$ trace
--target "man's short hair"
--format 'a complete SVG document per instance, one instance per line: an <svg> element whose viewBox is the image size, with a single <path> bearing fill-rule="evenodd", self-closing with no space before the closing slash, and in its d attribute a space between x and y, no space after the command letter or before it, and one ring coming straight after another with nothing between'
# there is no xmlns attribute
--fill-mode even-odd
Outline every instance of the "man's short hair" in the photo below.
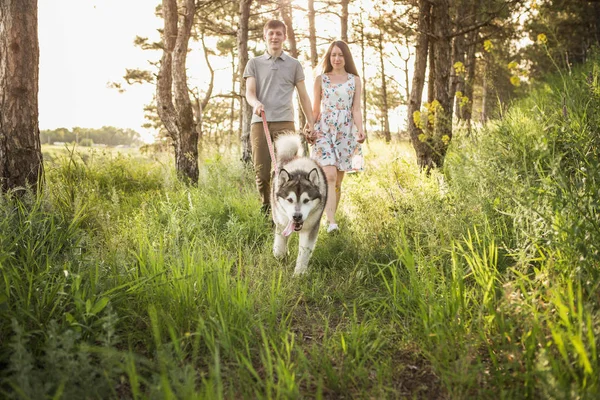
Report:
<svg viewBox="0 0 600 400"><path fill-rule="evenodd" d="M287 27L285 23L279 20L269 20L264 26L263 30L263 34L266 34L267 30L272 29L283 29L284 34L287 34Z"/></svg>

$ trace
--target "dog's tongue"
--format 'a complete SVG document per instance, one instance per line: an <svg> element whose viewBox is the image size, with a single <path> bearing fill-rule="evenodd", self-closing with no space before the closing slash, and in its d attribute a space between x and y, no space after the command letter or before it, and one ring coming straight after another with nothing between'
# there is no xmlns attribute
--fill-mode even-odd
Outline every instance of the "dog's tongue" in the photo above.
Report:
<svg viewBox="0 0 600 400"><path fill-rule="evenodd" d="M285 229L283 230L282 235L287 237L288 236L294 231L294 223L293 221L289 221L289 222Z"/></svg>

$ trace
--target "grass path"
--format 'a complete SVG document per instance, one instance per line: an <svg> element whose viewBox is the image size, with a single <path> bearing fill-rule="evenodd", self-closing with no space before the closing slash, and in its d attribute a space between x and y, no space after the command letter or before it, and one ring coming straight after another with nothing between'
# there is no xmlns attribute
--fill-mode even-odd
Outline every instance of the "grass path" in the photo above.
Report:
<svg viewBox="0 0 600 400"><path fill-rule="evenodd" d="M225 397L376 397L442 398L442 384L409 331L390 318L387 295L377 277L396 256L392 240L398 233L390 197L397 188L381 187L378 176L392 163L411 169L410 150L405 143L388 148L377 141L366 148L369 169L364 173L346 176L341 213L342 234L328 237L323 228L311 265L311 271L306 277L292 278L298 238L292 238L289 257L280 263L271 256L272 233L260 213L251 173L227 156L205 158L199 189L181 188L165 169L152 162L141 168L131 157L108 154L84 155L83 171L65 171L65 164L57 164L57 185L66 185L87 213L82 224L93 226L93 240L86 245L89 261L96 271L91 305L107 299L107 306L98 316L110 309L114 316L118 351L134 351L151 363L134 369L140 380L160 377L160 391L181 397L182 393L216 393ZM126 392L152 393L152 389L140 383L138 388L127 388ZM188 378L189 369L201 378ZM80 182L69 181L80 172ZM153 179L142 182L144 173Z"/></svg>

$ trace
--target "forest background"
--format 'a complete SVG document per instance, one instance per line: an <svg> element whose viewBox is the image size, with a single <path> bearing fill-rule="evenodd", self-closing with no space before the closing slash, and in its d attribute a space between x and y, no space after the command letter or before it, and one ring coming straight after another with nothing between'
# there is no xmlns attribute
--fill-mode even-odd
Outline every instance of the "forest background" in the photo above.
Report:
<svg viewBox="0 0 600 400"><path fill-rule="evenodd" d="M250 21L249 43L250 57L260 54L265 50L261 38L261 25L269 18L282 18L281 7L290 7L292 39L287 50L292 50L304 65L309 85L320 71L317 63L332 38L347 39L364 74L366 99L363 106L368 130L384 137L408 138L407 110L415 59L415 45L418 8L414 2L349 2L338 5L330 2L293 2L283 3L253 2ZM452 28L453 34L473 28L470 38L477 37L477 44L470 40L468 60L463 59L467 54L454 56L461 63L453 73L461 86L464 80L473 82L474 98L461 97L462 104L472 103L474 120L480 121L496 110L496 103L505 104L516 95L527 92L527 85L544 70L548 70L548 57L536 43L538 34L550 35L549 49L568 48L569 52L558 58L560 64L577 62L584 58L592 38L583 39L581 43L569 43L568 37L578 37L579 32L557 39L564 29L582 29L592 23L592 14L587 13L584 4L571 4L560 17L554 12L563 8L559 3L519 2L453 2ZM195 22L188 58L188 78L191 88L196 94L195 100L208 96L211 100L203 116L204 135L219 141L239 141L241 101L239 92L237 26L239 15L237 3L197 2L197 15L206 15ZM161 47L159 32L140 32L134 44L148 51L149 65L155 66L147 69L128 68L123 81L108 83L121 91L128 89L128 85L146 82L155 83ZM146 107L147 123L143 128L143 141L162 140L167 136L158 119L155 109L156 100L149 99ZM157 21L163 17L160 5L156 11ZM204 50L199 36L209 45ZM315 25L311 28L306 22L312 18ZM381 96L386 92L386 102ZM390 126L386 129L386 117ZM58 129L46 129L49 133Z"/></svg>

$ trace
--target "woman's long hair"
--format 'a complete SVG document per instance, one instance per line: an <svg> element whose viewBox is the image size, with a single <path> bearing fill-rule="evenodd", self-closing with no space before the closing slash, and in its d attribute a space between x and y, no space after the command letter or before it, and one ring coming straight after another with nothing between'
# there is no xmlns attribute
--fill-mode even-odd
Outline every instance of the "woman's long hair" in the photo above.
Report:
<svg viewBox="0 0 600 400"><path fill-rule="evenodd" d="M348 46L344 41L338 40L332 42L327 51L322 62L322 73L324 74L332 71L333 69L330 58L334 47L338 47L342 52L344 57L345 65L344 67L346 71L356 76L359 76L358 72L353 59L352 55Z"/></svg>

